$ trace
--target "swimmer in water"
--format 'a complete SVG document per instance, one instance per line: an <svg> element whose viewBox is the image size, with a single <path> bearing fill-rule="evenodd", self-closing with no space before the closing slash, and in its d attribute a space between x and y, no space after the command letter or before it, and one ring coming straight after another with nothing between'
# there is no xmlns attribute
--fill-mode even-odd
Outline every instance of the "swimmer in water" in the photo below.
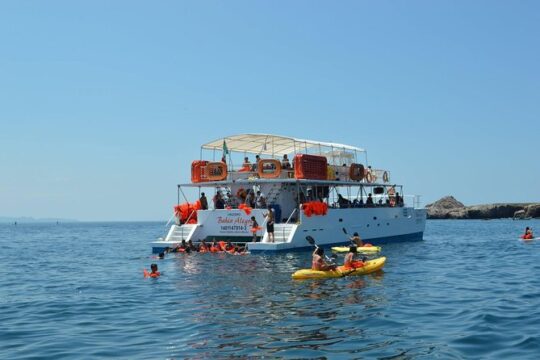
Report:
<svg viewBox="0 0 540 360"><path fill-rule="evenodd" d="M145 277L149 277L156 278L160 276L161 275L159 271L158 272L158 268L157 264L153 263L150 268L151 268L151 272L150 273L145 269L143 270L144 276Z"/></svg>

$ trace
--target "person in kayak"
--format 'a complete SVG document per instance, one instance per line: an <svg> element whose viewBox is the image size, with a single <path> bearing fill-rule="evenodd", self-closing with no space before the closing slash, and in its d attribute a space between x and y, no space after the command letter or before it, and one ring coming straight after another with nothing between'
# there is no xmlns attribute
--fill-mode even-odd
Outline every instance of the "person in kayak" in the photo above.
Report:
<svg viewBox="0 0 540 360"><path fill-rule="evenodd" d="M151 263L151 272L149 272L145 269L143 269L144 277L149 277L156 278L160 276L160 271L159 273L157 264L153 263L152 265Z"/></svg>
<svg viewBox="0 0 540 360"><path fill-rule="evenodd" d="M346 255L344 261L344 267L347 269L354 269L359 268L364 266L364 262L365 258L361 260L356 260L355 258L357 254L357 247L353 245L354 246L350 246L349 251Z"/></svg>
<svg viewBox="0 0 540 360"><path fill-rule="evenodd" d="M313 253L312 256L312 270L327 271L335 270L336 269L336 265L327 263L324 258L324 250L321 248L317 247Z"/></svg>
<svg viewBox="0 0 540 360"><path fill-rule="evenodd" d="M350 241L356 245L356 247L363 247L364 245L364 244L358 233L359 232L355 232L351 238L350 237Z"/></svg>

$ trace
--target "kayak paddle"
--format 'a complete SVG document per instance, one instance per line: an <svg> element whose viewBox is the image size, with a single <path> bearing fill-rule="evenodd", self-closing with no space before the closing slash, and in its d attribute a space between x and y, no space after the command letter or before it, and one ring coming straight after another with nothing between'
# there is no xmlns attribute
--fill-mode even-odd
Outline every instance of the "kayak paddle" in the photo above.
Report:
<svg viewBox="0 0 540 360"><path fill-rule="evenodd" d="M315 242L314 238L313 237L308 235L307 237L306 235L306 241L317 248L319 248L319 247ZM337 258L337 255L333 253L331 258L329 257L325 254L325 256L326 260L331 262L334 263Z"/></svg>

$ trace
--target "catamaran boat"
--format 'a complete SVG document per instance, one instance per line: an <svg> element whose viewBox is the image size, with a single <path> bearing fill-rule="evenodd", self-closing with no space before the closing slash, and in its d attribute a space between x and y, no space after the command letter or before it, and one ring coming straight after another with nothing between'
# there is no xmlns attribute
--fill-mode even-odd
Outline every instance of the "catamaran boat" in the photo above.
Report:
<svg viewBox="0 0 540 360"><path fill-rule="evenodd" d="M193 161L191 165L191 183L178 185L177 202L175 208L174 221L165 237L151 243L153 252L158 253L168 248L175 248L182 240L195 242L222 240L245 244L251 253L286 251L312 247L306 239L310 235L320 247L351 243L348 237L356 231L364 241L375 245L394 242L422 240L426 219L426 210L419 207L419 195L403 195L403 186L393 183L389 170L375 169L368 165L366 150L354 146L265 134L241 134L220 138L201 146L201 159ZM187 188L192 188L190 193L208 196L209 207L199 200L189 203L183 192ZM274 240L269 236L265 220L269 211L274 212ZM254 226L253 217L259 226ZM181 193L185 202L180 201Z"/></svg>

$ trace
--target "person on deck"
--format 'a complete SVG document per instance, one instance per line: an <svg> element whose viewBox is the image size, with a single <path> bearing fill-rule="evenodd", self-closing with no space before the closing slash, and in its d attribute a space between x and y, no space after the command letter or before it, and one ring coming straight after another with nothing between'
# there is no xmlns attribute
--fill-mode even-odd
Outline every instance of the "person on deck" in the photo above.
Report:
<svg viewBox="0 0 540 360"><path fill-rule="evenodd" d="M266 208L266 198L263 196L265 195L260 192L262 191L257 191L256 202L256 208L262 208L262 209Z"/></svg>
<svg viewBox="0 0 540 360"><path fill-rule="evenodd" d="M366 206L371 207L375 206L374 205L373 198L372 199L372 194L370 193L369 192L368 197L366 201Z"/></svg>
<svg viewBox="0 0 540 360"><path fill-rule="evenodd" d="M204 192L202 192L200 198L201 210L208 210L208 202Z"/></svg>
<svg viewBox="0 0 540 360"><path fill-rule="evenodd" d="M336 269L336 265L327 263L324 258L324 250L321 248L317 247L314 251L312 255L312 270L327 271Z"/></svg>
<svg viewBox="0 0 540 360"><path fill-rule="evenodd" d="M404 199L400 196L399 192L396 192L395 199L397 206L402 206L404 205L403 200Z"/></svg>
<svg viewBox="0 0 540 360"><path fill-rule="evenodd" d="M239 171L240 172L249 172L251 170L252 164L250 162L248 157L244 157L244 161L242 167Z"/></svg>
<svg viewBox="0 0 540 360"><path fill-rule="evenodd" d="M281 164L282 169L289 170L292 168L289 160L287 154L284 154L282 159Z"/></svg>
<svg viewBox="0 0 540 360"><path fill-rule="evenodd" d="M214 208L217 209L224 209L225 207L225 202L222 195L220 191L218 191L214 197Z"/></svg>
<svg viewBox="0 0 540 360"><path fill-rule="evenodd" d="M265 218L267 231L268 235L268 241L272 243L274 243L275 239L274 238L274 221L275 223L273 210L271 206L268 206L267 211L268 209L268 213L264 214Z"/></svg>
<svg viewBox="0 0 540 360"><path fill-rule="evenodd" d="M347 208L351 207L351 201L345 198L340 194L338 194L338 203L340 208Z"/></svg>
<svg viewBox="0 0 540 360"><path fill-rule="evenodd" d="M354 246L350 246L349 251L346 255L344 259L344 265L345 269L354 269L359 268L364 266L364 259L362 260L356 260L355 257L357 254L357 247L353 245Z"/></svg>
<svg viewBox="0 0 540 360"><path fill-rule="evenodd" d="M254 172L257 172L258 171L258 167L260 159L260 156L258 155L256 155L256 159L254 164L252 165L252 169L250 169Z"/></svg>
<svg viewBox="0 0 540 360"><path fill-rule="evenodd" d="M252 242L257 242L257 231L259 230L259 226L257 221L256 220L255 216L252 216L251 219L252 223L251 228L251 230L253 234Z"/></svg>
<svg viewBox="0 0 540 360"><path fill-rule="evenodd" d="M249 190L248 194L246 198L245 202L249 207L254 208L255 208L256 203L255 200L255 195L253 190Z"/></svg>

